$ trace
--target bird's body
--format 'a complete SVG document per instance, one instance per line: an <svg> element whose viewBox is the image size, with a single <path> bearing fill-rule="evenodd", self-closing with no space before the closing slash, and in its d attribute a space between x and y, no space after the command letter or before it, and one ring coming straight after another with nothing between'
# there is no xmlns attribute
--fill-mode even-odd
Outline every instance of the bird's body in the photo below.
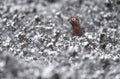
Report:
<svg viewBox="0 0 120 79"><path fill-rule="evenodd" d="M72 35L75 36L81 36L82 34L82 30L80 26L73 26L72 29Z"/></svg>

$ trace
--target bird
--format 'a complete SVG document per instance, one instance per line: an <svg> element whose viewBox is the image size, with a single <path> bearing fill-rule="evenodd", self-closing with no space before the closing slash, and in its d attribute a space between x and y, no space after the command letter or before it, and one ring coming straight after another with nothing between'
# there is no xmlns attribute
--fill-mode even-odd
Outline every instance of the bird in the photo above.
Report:
<svg viewBox="0 0 120 79"><path fill-rule="evenodd" d="M74 36L82 36L83 35L83 31L80 24L78 17L74 16L71 16L68 20L72 26L71 30L71 34Z"/></svg>
<svg viewBox="0 0 120 79"><path fill-rule="evenodd" d="M77 16L71 16L68 20L72 26L71 31L72 36L77 36L81 37L81 36L85 37L85 38L89 43L90 44L95 48L96 48L96 45L87 37L86 37L84 33L86 32L82 30L84 30L81 26L79 20Z"/></svg>

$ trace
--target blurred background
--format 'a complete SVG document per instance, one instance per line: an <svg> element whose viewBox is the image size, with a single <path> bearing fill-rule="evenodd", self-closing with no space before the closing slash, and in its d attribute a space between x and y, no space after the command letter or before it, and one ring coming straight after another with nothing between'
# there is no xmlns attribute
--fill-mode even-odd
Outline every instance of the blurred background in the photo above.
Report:
<svg viewBox="0 0 120 79"><path fill-rule="evenodd" d="M0 79L120 79L120 21L120 0L0 0ZM72 16L77 16L80 21L80 25L84 30L84 36L79 37L77 36L71 36L71 26L68 20Z"/></svg>

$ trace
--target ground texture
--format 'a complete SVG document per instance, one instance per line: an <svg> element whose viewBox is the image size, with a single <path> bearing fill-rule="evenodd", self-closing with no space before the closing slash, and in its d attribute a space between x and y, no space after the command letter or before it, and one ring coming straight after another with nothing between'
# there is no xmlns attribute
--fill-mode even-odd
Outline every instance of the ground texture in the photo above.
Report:
<svg viewBox="0 0 120 79"><path fill-rule="evenodd" d="M119 7L120 1L116 0L0 0L0 79L120 79L120 26ZM67 19L73 15L78 17L80 21L81 27L84 28L84 36L79 37L77 36L71 36L71 26Z"/></svg>

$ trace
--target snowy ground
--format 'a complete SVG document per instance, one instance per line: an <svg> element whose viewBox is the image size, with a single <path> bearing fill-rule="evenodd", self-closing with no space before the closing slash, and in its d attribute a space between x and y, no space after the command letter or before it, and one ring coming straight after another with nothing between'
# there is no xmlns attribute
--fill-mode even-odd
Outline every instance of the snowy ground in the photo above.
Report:
<svg viewBox="0 0 120 79"><path fill-rule="evenodd" d="M0 79L120 79L120 23L119 11L120 1L116 0L0 0ZM73 15L79 17L82 28L84 28L85 33L84 33L86 37L82 36L80 37L70 35L71 26L67 19ZM88 38L89 40L85 39Z"/></svg>

